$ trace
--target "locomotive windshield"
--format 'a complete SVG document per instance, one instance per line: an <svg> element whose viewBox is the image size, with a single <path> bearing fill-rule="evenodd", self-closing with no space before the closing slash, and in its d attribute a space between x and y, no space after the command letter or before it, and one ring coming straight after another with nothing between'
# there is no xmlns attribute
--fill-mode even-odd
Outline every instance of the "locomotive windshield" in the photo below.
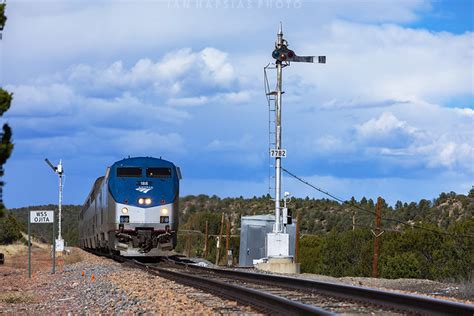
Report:
<svg viewBox="0 0 474 316"><path fill-rule="evenodd" d="M158 178L170 178L171 176L171 168L148 168L146 169L147 177Z"/></svg>
<svg viewBox="0 0 474 316"><path fill-rule="evenodd" d="M117 177L141 177L142 175L142 170L141 168L133 167L121 167L117 168Z"/></svg>

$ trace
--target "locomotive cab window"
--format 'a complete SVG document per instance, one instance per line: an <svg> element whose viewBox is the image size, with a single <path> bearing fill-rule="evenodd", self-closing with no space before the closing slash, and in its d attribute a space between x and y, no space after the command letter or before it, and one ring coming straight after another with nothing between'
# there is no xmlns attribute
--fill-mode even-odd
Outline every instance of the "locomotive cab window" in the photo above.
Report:
<svg viewBox="0 0 474 316"><path fill-rule="evenodd" d="M142 170L141 168L131 167L119 167L121 168L117 168L117 177L141 177L142 175Z"/></svg>
<svg viewBox="0 0 474 316"><path fill-rule="evenodd" d="M170 178L171 176L171 168L148 168L146 169L147 177L156 178Z"/></svg>

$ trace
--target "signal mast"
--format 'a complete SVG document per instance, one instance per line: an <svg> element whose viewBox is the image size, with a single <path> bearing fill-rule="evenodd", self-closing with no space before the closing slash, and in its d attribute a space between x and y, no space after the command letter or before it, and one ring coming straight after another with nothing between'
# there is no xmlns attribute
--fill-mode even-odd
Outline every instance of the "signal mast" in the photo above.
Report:
<svg viewBox="0 0 474 316"><path fill-rule="evenodd" d="M268 258L290 258L289 253L289 235L286 231L286 224L291 224L291 215L286 207L286 198L290 195L285 193L285 204L282 209L281 205L281 158L288 156L285 149L282 148L282 124L281 117L282 95L282 72L283 68L289 66L291 62L297 62L314 63L315 56L297 56L293 50L288 49L288 43L283 37L282 25L280 22L280 27L278 32L274 50L272 56L276 61L277 78L276 91L269 92L267 95L276 96L275 101L275 148L270 148L270 156L275 158L275 222L272 233L268 233L267 238L267 254ZM326 56L318 56L317 63L326 63Z"/></svg>
<svg viewBox="0 0 474 316"><path fill-rule="evenodd" d="M59 180L59 193L58 214L59 219L58 222L58 238L56 241L56 247L55 251L62 252L64 249L64 240L62 239L61 232L61 221L62 203L63 187L63 183L62 179L64 172L64 171L61 159L56 167L46 158L45 157L45 162L49 165L54 172L58 174Z"/></svg>

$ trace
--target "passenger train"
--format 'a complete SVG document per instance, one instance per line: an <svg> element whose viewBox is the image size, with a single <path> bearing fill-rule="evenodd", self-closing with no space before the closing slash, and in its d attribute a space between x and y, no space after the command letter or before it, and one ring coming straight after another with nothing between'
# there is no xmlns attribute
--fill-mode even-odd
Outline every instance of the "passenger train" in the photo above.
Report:
<svg viewBox="0 0 474 316"><path fill-rule="evenodd" d="M181 170L171 162L159 158L145 157L137 157L124 159L116 162L106 170L106 174L96 180L81 210L79 217L79 236L80 246L87 249L129 257L158 256L166 255L175 248L177 241L179 201L179 182L181 178Z"/></svg>

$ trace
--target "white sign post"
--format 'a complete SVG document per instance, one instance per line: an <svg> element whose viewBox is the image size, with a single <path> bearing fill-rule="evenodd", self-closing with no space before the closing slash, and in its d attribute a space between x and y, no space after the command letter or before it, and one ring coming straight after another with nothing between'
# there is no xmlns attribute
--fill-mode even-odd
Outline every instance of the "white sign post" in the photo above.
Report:
<svg viewBox="0 0 474 316"><path fill-rule="evenodd" d="M53 262L52 273L55 273L55 234L54 211L50 210L37 210L35 211L30 211L28 223L28 268L29 278L31 278L31 224L37 224L41 223L46 224L53 223Z"/></svg>

